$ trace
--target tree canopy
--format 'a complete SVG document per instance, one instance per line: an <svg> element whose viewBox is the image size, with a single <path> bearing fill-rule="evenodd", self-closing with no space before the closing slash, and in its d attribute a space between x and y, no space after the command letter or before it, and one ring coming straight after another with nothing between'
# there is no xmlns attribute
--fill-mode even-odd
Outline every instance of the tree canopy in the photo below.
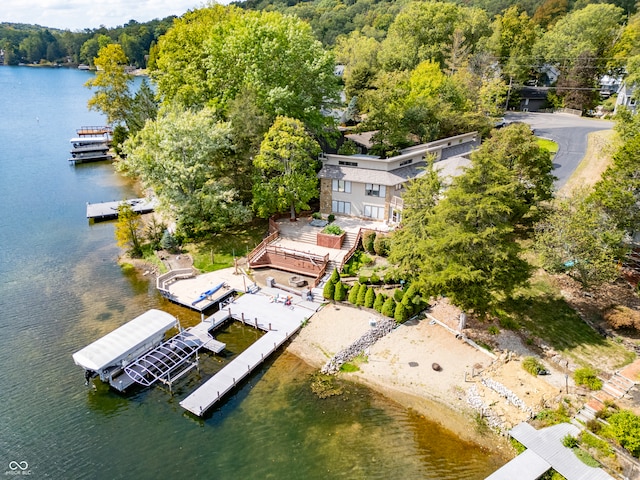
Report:
<svg viewBox="0 0 640 480"><path fill-rule="evenodd" d="M319 145L305 130L303 123L298 120L286 117L278 117L267 133L261 145L259 154L255 157L254 162L257 172L257 177L254 183L254 207L258 215L265 218L275 213L289 211L292 219L296 219L296 212L302 209L308 209L310 200L318 195L318 181L316 175L317 157L321 150Z"/></svg>

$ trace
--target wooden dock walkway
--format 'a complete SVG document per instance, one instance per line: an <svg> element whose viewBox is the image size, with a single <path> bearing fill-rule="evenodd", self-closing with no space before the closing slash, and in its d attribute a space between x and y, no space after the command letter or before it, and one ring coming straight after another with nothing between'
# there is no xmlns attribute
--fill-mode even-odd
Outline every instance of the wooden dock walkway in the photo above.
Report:
<svg viewBox="0 0 640 480"><path fill-rule="evenodd" d="M266 331L264 335L196 390L180 402L181 406L195 415L201 416L222 398L292 336L315 311L300 305L286 305L274 301L273 297L261 294L245 294L237 299L226 308L218 312L204 321L212 325L210 330L231 317L247 324Z"/></svg>
<svg viewBox="0 0 640 480"><path fill-rule="evenodd" d="M132 207L133 211L140 214L149 213L153 211L156 205L156 200L154 199L150 200L145 198L134 199L97 203L87 203L86 215L88 219L92 219L97 221L104 220L116 219L118 215L118 208L124 201Z"/></svg>

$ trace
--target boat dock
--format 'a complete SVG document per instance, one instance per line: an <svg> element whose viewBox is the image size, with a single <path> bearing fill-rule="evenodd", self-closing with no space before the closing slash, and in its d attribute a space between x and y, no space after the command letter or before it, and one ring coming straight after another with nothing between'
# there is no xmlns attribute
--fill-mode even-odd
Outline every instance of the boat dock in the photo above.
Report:
<svg viewBox="0 0 640 480"><path fill-rule="evenodd" d="M88 219L98 221L116 219L118 216L118 207L124 202L128 203L132 208L134 212L141 214L149 213L153 211L157 203L155 199L150 200L145 198L139 198L126 200L97 203L87 203L86 215Z"/></svg>
<svg viewBox="0 0 640 480"><path fill-rule="evenodd" d="M213 406L301 328L303 322L313 314L318 305L286 304L286 297L282 293L273 295L257 294L245 294L199 324L208 331L232 318L265 331L264 335L196 390L179 403L182 407L197 416L202 416Z"/></svg>

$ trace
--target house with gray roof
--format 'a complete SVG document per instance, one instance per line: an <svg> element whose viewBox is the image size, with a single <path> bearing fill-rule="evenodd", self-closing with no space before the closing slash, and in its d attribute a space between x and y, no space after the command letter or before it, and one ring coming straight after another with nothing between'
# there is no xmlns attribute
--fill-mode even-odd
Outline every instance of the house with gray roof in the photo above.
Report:
<svg viewBox="0 0 640 480"><path fill-rule="evenodd" d="M480 144L480 137L477 131L406 148L399 155L384 159L377 156L362 154L350 155L326 154L322 156L323 166L318 175L320 182L320 212L326 215L330 214L355 217L394 224L400 223L403 204L401 198L408 182L424 173L427 155L435 158L435 167L441 170L443 177L458 175L469 161L467 155Z"/></svg>

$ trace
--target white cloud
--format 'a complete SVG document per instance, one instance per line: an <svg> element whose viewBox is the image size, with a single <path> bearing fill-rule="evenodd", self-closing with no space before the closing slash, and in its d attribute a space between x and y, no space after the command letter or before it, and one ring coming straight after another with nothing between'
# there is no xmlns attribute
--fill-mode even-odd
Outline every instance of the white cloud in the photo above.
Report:
<svg viewBox="0 0 640 480"><path fill-rule="evenodd" d="M74 30L93 29L103 25L107 27L115 27L127 23L132 19L142 23L158 18L163 18L170 15L180 16L186 12L203 6L203 1L199 0L52 0L1 0L0 9L0 22L6 22L36 24L48 27Z"/></svg>

